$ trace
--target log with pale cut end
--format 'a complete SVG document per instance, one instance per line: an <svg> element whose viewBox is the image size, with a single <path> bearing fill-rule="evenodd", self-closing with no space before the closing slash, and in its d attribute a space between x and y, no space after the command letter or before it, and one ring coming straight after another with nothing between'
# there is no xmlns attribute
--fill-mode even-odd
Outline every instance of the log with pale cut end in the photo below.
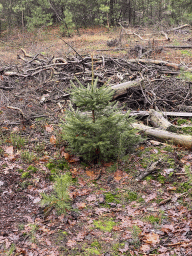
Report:
<svg viewBox="0 0 192 256"><path fill-rule="evenodd" d="M160 128L154 128L141 124L137 123L133 123L132 126L137 129L142 131L147 135L151 136L164 141L185 147L191 150L192 150L192 136L188 135L182 135L174 133L159 129Z"/></svg>
<svg viewBox="0 0 192 256"><path fill-rule="evenodd" d="M140 85L143 80L144 79L137 79L133 81L130 81L119 84L112 86L111 85L111 90L112 88L115 92L113 98L114 99L118 98L117 97L127 93L127 89L134 87L140 86Z"/></svg>
<svg viewBox="0 0 192 256"><path fill-rule="evenodd" d="M157 128L160 128L164 130L175 132L177 131L177 130L176 126L172 125L166 118L164 118L162 113L160 112L158 112L153 109L152 108L149 112L150 123L153 124L151 125Z"/></svg>

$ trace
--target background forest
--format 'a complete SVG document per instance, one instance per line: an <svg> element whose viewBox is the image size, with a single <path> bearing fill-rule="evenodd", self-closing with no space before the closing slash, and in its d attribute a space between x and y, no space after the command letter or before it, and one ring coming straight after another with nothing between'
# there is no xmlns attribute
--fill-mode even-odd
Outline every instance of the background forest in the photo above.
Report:
<svg viewBox="0 0 192 256"><path fill-rule="evenodd" d="M0 0L0 32L5 29L9 28L10 29L16 26L21 28L30 30L41 27L46 27L55 24L59 24L63 36L70 35L72 31L84 27L84 28L97 25L110 26L118 25L121 21L126 20L131 25L150 25L159 23L163 26L187 22L188 23L192 23L192 5L191 0L113 0L100 0L96 1L90 0L82 0L80 1L74 0L9 0Z"/></svg>

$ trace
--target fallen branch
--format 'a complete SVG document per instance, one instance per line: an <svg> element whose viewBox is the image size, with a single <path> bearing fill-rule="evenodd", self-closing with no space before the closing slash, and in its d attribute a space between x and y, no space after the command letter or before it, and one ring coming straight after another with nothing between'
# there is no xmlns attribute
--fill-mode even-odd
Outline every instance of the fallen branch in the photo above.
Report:
<svg viewBox="0 0 192 256"><path fill-rule="evenodd" d="M144 40L148 41L148 39L143 39L139 34L135 33L132 34L138 37L142 40Z"/></svg>
<svg viewBox="0 0 192 256"><path fill-rule="evenodd" d="M188 27L190 27L190 25L189 24L185 24L183 25L175 28L169 29L171 30L166 30L166 32L170 32L174 31Z"/></svg>
<svg viewBox="0 0 192 256"><path fill-rule="evenodd" d="M30 75L21 74L17 72L11 71L6 71L6 73L5 71L3 75L8 76L13 76L24 77L26 78Z"/></svg>
<svg viewBox="0 0 192 256"><path fill-rule="evenodd" d="M23 118L26 118L24 113L20 108L11 106L7 106L7 108L20 111L21 114Z"/></svg>
<svg viewBox="0 0 192 256"><path fill-rule="evenodd" d="M60 38L63 42L69 46L83 61L83 58L71 45L62 38Z"/></svg>
<svg viewBox="0 0 192 256"><path fill-rule="evenodd" d="M20 49L23 53L25 58L26 57L34 59L33 58L35 57L29 54L22 48ZM38 55L39 55L39 54L38 53Z"/></svg>
<svg viewBox="0 0 192 256"><path fill-rule="evenodd" d="M178 46L168 45L170 46L164 46L164 48L168 48L179 49L191 49L192 47L192 45Z"/></svg>
<svg viewBox="0 0 192 256"><path fill-rule="evenodd" d="M167 34L163 31L161 31L161 34L164 35L167 41L170 41L170 39Z"/></svg>
<svg viewBox="0 0 192 256"><path fill-rule="evenodd" d="M145 172L140 174L136 179L136 181L140 181L141 180L150 174L157 169L157 166L161 161L163 159L159 159L159 160L153 163L154 162L150 163Z"/></svg>
<svg viewBox="0 0 192 256"><path fill-rule="evenodd" d="M182 117L192 117L192 113L186 112L162 112L163 115L167 116ZM149 114L149 111L131 111L130 114L130 116L149 116L150 112Z"/></svg>
<svg viewBox="0 0 192 256"><path fill-rule="evenodd" d="M191 72L192 70L192 69L187 68L187 67L180 64L166 62L166 61L157 60L147 59L130 59L129 58L128 63L141 63L152 64L163 65L174 68L176 70L180 70L180 69Z"/></svg>
<svg viewBox="0 0 192 256"><path fill-rule="evenodd" d="M170 132L156 128L154 128L141 124L137 123L133 123L132 125L134 129L135 128L138 129L144 132L145 134L167 142L182 146L192 150L192 136L188 135L182 135Z"/></svg>
<svg viewBox="0 0 192 256"><path fill-rule="evenodd" d="M176 201L184 196L185 196L189 193L186 192L178 195L175 195L165 199L159 203L159 206L163 205L171 201L175 203Z"/></svg>
<svg viewBox="0 0 192 256"><path fill-rule="evenodd" d="M111 48L109 49L99 49L95 50L98 52L103 51L111 51L109 52L114 51L122 51L127 49L125 48Z"/></svg>
<svg viewBox="0 0 192 256"><path fill-rule="evenodd" d="M6 91L11 90L16 89L13 87L4 87L0 86L0 89L4 90L8 90Z"/></svg>
<svg viewBox="0 0 192 256"><path fill-rule="evenodd" d="M26 116L22 110L23 109L17 108L19 107L7 106L7 108L14 110L15 110L19 111L22 116L22 118L26 121L35 120L33 119L45 117L51 117L47 115L32 115L29 117Z"/></svg>

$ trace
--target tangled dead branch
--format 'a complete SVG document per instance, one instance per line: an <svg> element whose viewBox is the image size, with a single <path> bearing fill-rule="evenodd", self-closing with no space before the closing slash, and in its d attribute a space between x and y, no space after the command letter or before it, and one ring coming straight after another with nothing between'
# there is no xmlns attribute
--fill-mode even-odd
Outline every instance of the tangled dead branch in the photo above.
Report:
<svg viewBox="0 0 192 256"><path fill-rule="evenodd" d="M69 58L63 57L46 56L40 53L34 55L26 53L23 48L18 56L21 64L2 67L0 71L1 74L0 87L1 100L0 105L2 112L1 119L1 123L8 124L20 123L23 116L28 122L39 116L48 116L56 119L63 110L70 94L70 83L71 79L75 84L77 77L85 86L92 81L92 64L93 62L94 78L98 77L98 85L108 84L111 88L115 90L115 98L124 103L125 109L138 110L146 110L150 108L157 108L161 111L186 111L191 107L192 97L192 92L191 83L183 80L177 77L182 66L177 64L157 60L116 58L101 56L94 57L77 55ZM184 68L190 71L191 66Z"/></svg>

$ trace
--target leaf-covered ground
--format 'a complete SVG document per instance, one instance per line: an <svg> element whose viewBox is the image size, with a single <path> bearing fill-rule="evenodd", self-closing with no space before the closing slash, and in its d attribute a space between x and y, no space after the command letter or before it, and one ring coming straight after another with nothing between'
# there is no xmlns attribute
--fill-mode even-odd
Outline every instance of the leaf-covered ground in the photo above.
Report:
<svg viewBox="0 0 192 256"><path fill-rule="evenodd" d="M76 156L72 156L66 151L65 144L62 140L58 120L64 113L55 112L54 103L44 105L44 111L48 107L50 115L52 107L52 116L35 118L30 124L2 124L0 130L0 255L52 256L73 255L101 255L105 256L128 255L163 255L167 256L180 255L192 255L192 191L191 187L192 181L192 152L185 149L148 139L141 144L137 148L118 163L103 163L99 165L89 165L80 161ZM69 189L72 209L59 216L54 208L40 206L41 192L50 193L53 188L54 175L63 174L70 171L73 181ZM142 180L137 181L137 177L159 159L161 159L152 173ZM173 119L174 124L181 124L182 120ZM87 35L86 45L90 44L91 37ZM97 38L92 34L93 45ZM74 40L74 44L78 45L79 41ZM1 107L1 115L5 109ZM184 120L190 124L192 120ZM10 103L8 97L6 96L7 103ZM86 42L82 40L83 48ZM185 59L188 64L191 59ZM15 120L19 119L18 113ZM102 41L106 43L106 39Z"/></svg>
<svg viewBox="0 0 192 256"><path fill-rule="evenodd" d="M54 130L45 124L44 130L42 124L41 141L37 141L29 135L26 143L21 145L17 136L17 145L13 147L14 142L6 132L1 141L1 150L1 171L0 178L1 206L0 241L1 255L50 255L162 255L191 255L192 237L192 204L191 200L192 194L191 187L192 177L187 175L189 169L191 173L192 157L191 152L168 145L149 140L138 147L134 153L128 155L119 163L107 163L95 166L91 166L76 161L79 159L71 159L59 145L52 141ZM57 215L56 210L39 206L42 191L48 193L52 190L52 180L55 174L62 174L66 172L72 172L73 182L69 189L70 196L72 200L72 209L65 214ZM154 172L141 181L135 181L138 174L144 172L149 165L160 159L161 160ZM45 141L46 137L50 139L49 143ZM68 161L60 156L64 154Z"/></svg>

